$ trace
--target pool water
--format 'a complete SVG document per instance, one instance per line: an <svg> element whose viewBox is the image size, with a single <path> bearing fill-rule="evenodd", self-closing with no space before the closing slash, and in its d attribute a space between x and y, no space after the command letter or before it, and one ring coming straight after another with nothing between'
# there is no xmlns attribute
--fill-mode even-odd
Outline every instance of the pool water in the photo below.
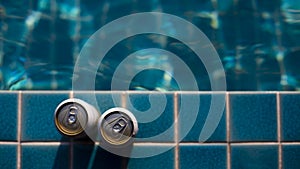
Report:
<svg viewBox="0 0 300 169"><path fill-rule="evenodd" d="M300 71L298 67L300 60L300 0L218 0L162 1L156 0L146 1L124 0L117 1L77 0L33 0L28 2L24 1L6 1L0 2L0 89L5 90L67 90L72 89L72 82L75 75L73 69L81 50L90 36L100 28L110 22L123 16L140 12L163 12L183 18L197 26L209 39L218 53L224 68L226 77L227 90L233 91L238 90L243 91L300 90ZM142 34L124 39L113 47L107 54L98 68L95 79L95 90L112 90L111 85L115 70L128 55L149 48L157 48L172 52L181 58L194 74L199 90L206 91L212 89L209 79L210 75L201 61L189 47L178 40L166 36L155 34ZM180 74L181 68L174 66L169 56L158 52L148 53L139 52L133 61L128 64L123 77L117 77L118 83L129 83L129 90L151 90L168 91L181 90L174 77L176 75L185 76ZM127 72L141 70L137 68L158 64L163 65L164 71L152 69L141 71L132 79L124 78ZM168 21L164 21L161 25L171 32L176 32L176 28L171 26ZM185 90L195 90L187 84ZM83 70L89 72L88 66ZM121 24L118 29L123 29Z"/></svg>

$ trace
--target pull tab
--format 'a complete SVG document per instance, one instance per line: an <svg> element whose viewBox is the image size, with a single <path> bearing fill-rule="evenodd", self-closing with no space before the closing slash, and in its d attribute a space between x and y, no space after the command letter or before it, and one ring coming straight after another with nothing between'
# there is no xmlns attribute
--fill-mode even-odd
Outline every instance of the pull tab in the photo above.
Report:
<svg viewBox="0 0 300 169"><path fill-rule="evenodd" d="M67 121L68 124L70 125L75 124L77 120L77 116L78 112L77 107L73 106L71 107L70 107L68 116Z"/></svg>
<svg viewBox="0 0 300 169"><path fill-rule="evenodd" d="M114 127L113 125L113 131L116 133L121 133L124 129L125 127L126 129L127 123L124 119L120 119L116 122L118 123L115 123Z"/></svg>

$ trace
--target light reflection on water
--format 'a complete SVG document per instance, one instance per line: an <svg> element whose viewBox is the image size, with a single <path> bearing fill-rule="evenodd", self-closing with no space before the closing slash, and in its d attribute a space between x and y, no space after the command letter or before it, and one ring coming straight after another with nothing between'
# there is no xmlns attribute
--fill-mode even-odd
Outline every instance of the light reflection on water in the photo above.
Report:
<svg viewBox="0 0 300 169"><path fill-rule="evenodd" d="M201 29L212 42L220 55L226 74L228 90L299 90L300 72L297 66L300 60L300 2L296 0L258 0L248 1L220 0L212 1L208 0L198 1L194 0L186 2L175 0L170 2L154 0L142 2L127 0L112 2L91 0L87 1L40 0L30 3L19 1L7 1L0 3L0 88L13 90L28 89L72 89L73 68L74 62L82 47L91 34L110 21L132 13L154 11L170 13L186 19ZM110 90L111 78L118 64L127 56L136 51L147 48L162 48L180 56L191 68L197 79L200 90L210 90L208 75L203 65L189 48L178 41L168 37L147 34L133 37L124 40L118 44L109 52L98 70L95 87L99 90ZM168 60L168 56L163 56L158 53L143 54L133 63L128 66L128 71L133 71L138 67L147 64L164 64L169 72L163 72L155 70L150 70L141 72L133 79L130 90L178 90L177 84L171 77L175 73L179 73L180 68L174 68ZM166 21L164 25L171 31L177 31ZM125 80L120 77L120 83Z"/></svg>

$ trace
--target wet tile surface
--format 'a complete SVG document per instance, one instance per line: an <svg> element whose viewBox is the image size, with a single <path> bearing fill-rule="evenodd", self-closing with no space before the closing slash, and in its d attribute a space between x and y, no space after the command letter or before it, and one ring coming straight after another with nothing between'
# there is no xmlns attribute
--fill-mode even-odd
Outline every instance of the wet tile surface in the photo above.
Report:
<svg viewBox="0 0 300 169"><path fill-rule="evenodd" d="M181 139L183 138L182 142L204 142L202 141L209 142L226 142L226 128L225 99L225 95L221 94L214 94L214 97L216 97L216 100L223 100L224 104L223 103L223 108L218 109L217 108L218 112L210 106L219 106L220 102L216 103L219 105L214 104L214 105L211 104L212 99L212 95L208 94L182 94L178 97L180 103L179 116L178 114L179 121L178 125L179 129L179 138ZM208 135L207 140L200 139L200 133ZM205 129L204 126L206 123L207 127Z"/></svg>
<svg viewBox="0 0 300 169"><path fill-rule="evenodd" d="M282 157L283 159L283 169L296 169L300 168L300 162L299 164L300 158L300 144L296 145L283 145L282 149L283 153Z"/></svg>
<svg viewBox="0 0 300 169"><path fill-rule="evenodd" d="M133 158L129 159L128 168L129 169L154 168L161 169L174 169L175 162L174 159L175 158L174 153L174 148L168 146L164 146L160 145L154 146L139 145L139 146L134 147L134 155L137 156L144 157L142 158ZM162 152L161 153L154 155L154 154L158 152ZM150 157L145 157L145 156L149 156Z"/></svg>
<svg viewBox="0 0 300 169"><path fill-rule="evenodd" d="M70 162L70 150L69 145L22 145L22 156L21 163L22 169L31 169L50 168L69 168Z"/></svg>
<svg viewBox="0 0 300 169"><path fill-rule="evenodd" d="M17 145L7 145L0 144L0 168L7 169L12 169L17 167Z"/></svg>
<svg viewBox="0 0 300 169"><path fill-rule="evenodd" d="M278 146L276 145L233 145L231 148L231 168L234 169L242 169L240 168L247 169L274 169L278 168Z"/></svg>
<svg viewBox="0 0 300 169"><path fill-rule="evenodd" d="M17 140L17 129L18 123L17 125L18 111L18 93L16 92L1 92L0 95L0 121L1 119L0 126L1 130L0 135L0 141L3 140Z"/></svg>
<svg viewBox="0 0 300 169"><path fill-rule="evenodd" d="M132 112L135 116L138 122L139 129L138 133L136 137L136 141L141 142L152 142L150 141L159 142L174 142L174 127L173 123L174 117L174 99L172 94L165 94L167 95L157 93L149 94L134 94L130 93L132 94L128 94L128 98L126 104L126 108ZM149 103L152 102L152 104Z"/></svg>
<svg viewBox="0 0 300 169"><path fill-rule="evenodd" d="M179 157L180 161L180 168L185 169L197 169L200 165L202 168L219 169L225 169L227 168L226 161L227 158L226 153L227 153L226 149L226 145L183 145L179 147L179 153L180 151Z"/></svg>
<svg viewBox="0 0 300 169"><path fill-rule="evenodd" d="M277 123L276 100L276 94L257 94L253 95L249 94L230 94L230 122L231 140L234 141L277 141Z"/></svg>
<svg viewBox="0 0 300 169"><path fill-rule="evenodd" d="M281 94L281 109L282 133L282 140L285 141L300 141L300 95L292 94Z"/></svg>
<svg viewBox="0 0 300 169"><path fill-rule="evenodd" d="M174 93L167 93L165 101L161 94L155 93L127 92L122 96L121 92L114 92L115 104L111 93L95 92L95 99L103 112L110 108L117 106L124 106L136 116L139 122L139 132L136 144L130 152L132 156L141 158L126 158L113 154L94 144L88 139L77 139L71 144L72 139L64 137L56 130L53 120L54 110L59 103L69 97L69 92L22 92L21 97L21 142L21 168L71 168L112 168L167 168L174 169L176 164L182 169L203 167L223 169L227 167L227 150L226 139L226 112L222 112L216 129L204 144L199 142L199 136L204 125L211 103L211 93L190 93L178 94L175 102ZM230 133L232 142L230 146L231 154L231 169L253 169L278 168L278 158L277 131L276 94L268 93L246 94L230 93ZM300 94L281 93L280 96L282 140L286 142L282 145L282 167L290 169L299 168L298 163L299 150L298 139L298 102ZM11 123L1 123L7 125L7 132L0 133L0 164L5 168L17 168L17 110L18 100L17 92L1 95L0 100L4 103L15 103L2 105L1 112L10 110L11 114L2 114L1 118L10 119ZM191 127L179 145L178 164L174 161L177 155L174 147L175 131L172 127L174 120L174 109L178 107L178 133L180 138L184 134L185 128L182 124L189 122ZM93 105L90 92L84 92L78 95L74 93L74 97L79 98ZM155 136L167 130L171 130L159 137ZM199 101L199 107L194 105ZM188 114L194 111L196 115ZM184 104L182 98L187 100Z"/></svg>
<svg viewBox="0 0 300 169"><path fill-rule="evenodd" d="M57 106L64 100L69 98L69 93L46 93L40 92L42 93L22 93L22 128L21 126L22 133L22 140L25 141L54 141L58 141L62 140L62 136L57 130L55 126L54 119L54 113Z"/></svg>

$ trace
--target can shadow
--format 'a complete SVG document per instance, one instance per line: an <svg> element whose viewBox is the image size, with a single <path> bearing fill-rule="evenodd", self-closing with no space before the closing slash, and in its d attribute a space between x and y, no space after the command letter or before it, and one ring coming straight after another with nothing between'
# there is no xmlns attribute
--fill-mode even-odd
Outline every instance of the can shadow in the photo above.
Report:
<svg viewBox="0 0 300 169"><path fill-rule="evenodd" d="M58 147L54 163L52 169L60 169L66 168L81 169L99 169L97 168L106 169L127 169L129 158L120 156L107 151L97 145L91 140L85 140L70 140L70 144L66 145L67 144L62 144ZM129 157L132 148L132 144L124 150L124 148L120 151L126 151Z"/></svg>
<svg viewBox="0 0 300 169"><path fill-rule="evenodd" d="M71 140L68 138L63 136L60 140L60 145L56 147L52 150L55 151L57 151L56 152L52 166L52 169L57 169L70 168L71 156L70 154L71 150ZM51 154L49 152L49 158L51 158Z"/></svg>

